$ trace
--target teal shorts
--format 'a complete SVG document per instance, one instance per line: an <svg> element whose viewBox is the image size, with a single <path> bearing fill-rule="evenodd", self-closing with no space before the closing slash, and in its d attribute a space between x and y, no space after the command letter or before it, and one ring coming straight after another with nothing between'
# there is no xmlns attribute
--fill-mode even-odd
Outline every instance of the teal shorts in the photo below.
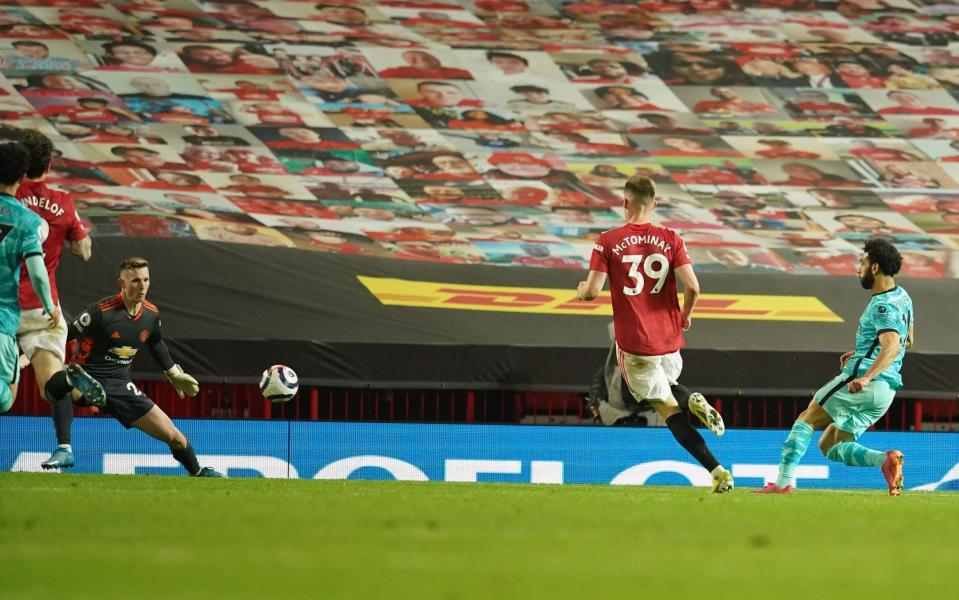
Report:
<svg viewBox="0 0 959 600"><path fill-rule="evenodd" d="M841 373L819 389L813 398L832 419L837 428L852 435L856 440L888 411L896 393L885 380L873 380L859 393L849 393L847 385L854 378Z"/></svg>
<svg viewBox="0 0 959 600"><path fill-rule="evenodd" d="M19 347L15 337L6 334L0 333L0 377L5 384L13 384L19 382L20 371L18 362L19 356Z"/></svg>

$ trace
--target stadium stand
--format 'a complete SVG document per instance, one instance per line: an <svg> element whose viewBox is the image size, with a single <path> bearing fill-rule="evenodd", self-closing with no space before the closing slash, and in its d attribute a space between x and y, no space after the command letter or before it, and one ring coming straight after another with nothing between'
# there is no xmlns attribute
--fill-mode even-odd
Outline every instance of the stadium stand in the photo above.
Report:
<svg viewBox="0 0 959 600"><path fill-rule="evenodd" d="M687 345L686 376L689 387L727 396L804 396L831 370L862 307L853 274L861 243L873 234L893 237L904 255L903 280L918 304L917 344L905 364L903 398L954 398L959 387L953 315L959 269L959 20L944 3L901 0L690 0L686 1L426 0L247 2L173 0L0 0L0 138L34 127L53 138L60 153L51 183L72 193L97 245L94 263L66 262L59 275L65 308L74 310L109 289L119 260L133 254L149 256L168 338L186 368L211 387L251 383L269 363L290 363L317 390L367 387L382 390L466 389L483 395L521 393L582 391L605 353L608 305L576 303L572 289L587 266L594 236L621 221L621 182L632 174L649 174L660 186L659 222L682 232L706 292ZM497 408L490 420L515 421L515 411ZM540 414L532 400L520 413Z"/></svg>

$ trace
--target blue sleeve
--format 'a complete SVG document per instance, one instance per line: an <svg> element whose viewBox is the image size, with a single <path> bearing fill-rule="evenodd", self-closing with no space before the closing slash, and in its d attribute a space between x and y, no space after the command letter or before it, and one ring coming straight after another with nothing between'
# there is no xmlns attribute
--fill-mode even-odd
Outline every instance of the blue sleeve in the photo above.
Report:
<svg viewBox="0 0 959 600"><path fill-rule="evenodd" d="M902 314L896 306L888 303L877 303L872 307L870 316L875 327L877 333L888 331L895 331L902 335L904 322Z"/></svg>
<svg viewBox="0 0 959 600"><path fill-rule="evenodd" d="M29 212L26 219L24 232L21 239L21 258L26 259L32 256L39 255L42 259L43 253L40 231L42 226L42 221L40 217L33 213Z"/></svg>
<svg viewBox="0 0 959 600"><path fill-rule="evenodd" d="M42 253L26 254L26 265L31 283L47 314L52 314L54 309L50 284Z"/></svg>

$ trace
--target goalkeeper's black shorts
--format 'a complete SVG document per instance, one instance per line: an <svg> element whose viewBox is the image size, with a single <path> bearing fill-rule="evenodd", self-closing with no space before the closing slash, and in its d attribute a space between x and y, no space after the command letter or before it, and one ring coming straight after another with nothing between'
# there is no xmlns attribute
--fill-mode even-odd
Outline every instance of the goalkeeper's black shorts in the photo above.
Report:
<svg viewBox="0 0 959 600"><path fill-rule="evenodd" d="M97 378L103 387L107 398L104 410L115 418L127 429L132 428L132 423L143 416L156 405L152 400L136 387L130 379L106 378Z"/></svg>

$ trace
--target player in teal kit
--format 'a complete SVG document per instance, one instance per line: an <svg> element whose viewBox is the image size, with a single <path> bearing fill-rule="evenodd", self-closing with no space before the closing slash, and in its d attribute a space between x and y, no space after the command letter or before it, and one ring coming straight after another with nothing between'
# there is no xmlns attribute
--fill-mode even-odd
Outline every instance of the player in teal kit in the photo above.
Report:
<svg viewBox="0 0 959 600"><path fill-rule="evenodd" d="M30 152L30 161L25 178L16 192L17 199L25 206L41 217L47 226L47 237L42 241L46 268L53 302L60 306L55 272L60 262L63 248L68 244L71 252L86 261L92 257L92 245L69 194L46 186L54 153L53 143L47 136L37 131L29 130L22 133L18 140ZM17 338L24 355L30 362L41 397L46 401L45 388L47 382L53 374L63 369L68 326L62 319L59 326L50 328L40 300L27 281L27 273L21 272L20 296L21 320L17 333ZM70 436L74 405L68 401L51 404L58 446L51 457L41 463L41 468L68 468L74 465Z"/></svg>
<svg viewBox="0 0 959 600"><path fill-rule="evenodd" d="M17 201L15 194L26 173L30 158L28 149L18 142L0 143L0 376L8 385L0 385L0 413L8 412L13 403L19 378L18 356L19 350L15 336L20 322L19 277L21 264L25 259L31 282L41 301L52 328L59 323L60 313L52 301L50 287L43 258L41 239L42 219Z"/></svg>
<svg viewBox="0 0 959 600"><path fill-rule="evenodd" d="M758 493L790 493L796 467L804 455L814 431L825 428L819 443L820 449L828 459L852 466L867 466L880 467L887 482L890 496L900 495L903 485L902 466L905 458L899 450L875 451L859 444L856 440L888 410L896 393L902 386L900 370L905 350L912 345L914 316L912 301L907 292L895 283L894 278L901 266L902 258L895 246L885 238L874 238L867 241L859 265L859 278L863 287L873 294L859 321L855 349L840 356L841 373L818 390L806 410L800 414L784 444L777 482L768 484Z"/></svg>

